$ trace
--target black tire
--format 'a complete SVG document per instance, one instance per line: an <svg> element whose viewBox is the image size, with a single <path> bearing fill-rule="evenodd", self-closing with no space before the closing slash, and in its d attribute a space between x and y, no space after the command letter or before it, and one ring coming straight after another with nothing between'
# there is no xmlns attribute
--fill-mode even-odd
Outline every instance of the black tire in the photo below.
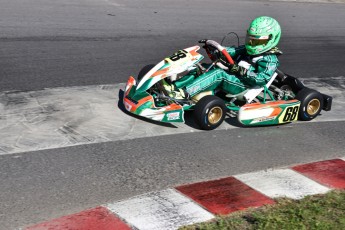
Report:
<svg viewBox="0 0 345 230"><path fill-rule="evenodd" d="M195 106L194 113L194 119L197 125L199 125L201 129L207 130L211 130L217 128L223 121L225 117L226 111L226 107L224 101L218 97L211 95L209 95L204 97L199 100Z"/></svg>
<svg viewBox="0 0 345 230"><path fill-rule="evenodd" d="M151 64L144 66L139 72L139 73L137 77L138 83L152 68L156 65L152 64Z"/></svg>
<svg viewBox="0 0 345 230"><path fill-rule="evenodd" d="M314 119L321 111L323 107L323 96L318 91L307 88L304 88L298 92L295 98L302 102L301 103L298 116L299 120L306 121L308 121Z"/></svg>

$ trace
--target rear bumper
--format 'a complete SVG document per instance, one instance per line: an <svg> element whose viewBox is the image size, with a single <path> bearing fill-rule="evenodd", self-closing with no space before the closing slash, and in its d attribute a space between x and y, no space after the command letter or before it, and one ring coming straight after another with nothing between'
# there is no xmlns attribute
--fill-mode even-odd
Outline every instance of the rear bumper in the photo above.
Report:
<svg viewBox="0 0 345 230"><path fill-rule="evenodd" d="M332 103L332 99L334 99L330 96L325 94L322 94L323 98L323 107L322 109L326 111L330 111L331 109Z"/></svg>

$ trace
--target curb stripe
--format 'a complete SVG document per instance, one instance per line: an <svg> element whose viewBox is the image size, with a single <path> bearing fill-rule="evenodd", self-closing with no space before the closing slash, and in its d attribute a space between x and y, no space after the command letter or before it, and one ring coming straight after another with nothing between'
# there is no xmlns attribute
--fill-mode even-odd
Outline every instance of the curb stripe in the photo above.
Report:
<svg viewBox="0 0 345 230"><path fill-rule="evenodd" d="M258 207L267 204L273 204L274 201L258 192L254 190L245 184L233 177L210 181L197 183L188 185L178 186L176 189L204 207L211 212L215 214L219 214L223 215L228 214L232 212L245 209L251 207Z"/></svg>
<svg viewBox="0 0 345 230"><path fill-rule="evenodd" d="M330 160L312 163L300 165L293 167L293 169L302 174L322 184L332 188L341 189L345 188L345 161L338 159L333 159L335 160Z"/></svg>
<svg viewBox="0 0 345 230"><path fill-rule="evenodd" d="M329 189L290 169L274 169L276 170L271 170L255 172L251 173L243 174L235 176L236 178L260 192L271 198L286 197L294 199L300 199L308 195L321 194L325 193L329 191Z"/></svg>
<svg viewBox="0 0 345 230"><path fill-rule="evenodd" d="M196 204L191 200L172 189L168 189L162 191L154 192L134 197L130 199L107 205L107 208L117 215L124 219L129 224L141 230L153 230L172 229L176 229L182 226L210 220L214 218L214 216Z"/></svg>
<svg viewBox="0 0 345 230"><path fill-rule="evenodd" d="M341 158L296 166L291 169L273 169L243 174L221 179L179 186L174 189L169 189L140 195L129 199L98 207L67 216L62 217L31 226L23 229L30 230L67 229L72 230L108 230L112 229L123 230L133 229L146 230L176 229L182 226L208 221L216 217L206 210L216 214L226 214L251 207L259 207L268 204L275 204L271 198L284 197L299 199L307 195L322 194L331 190L321 184L335 188L345 188L345 157Z"/></svg>
<svg viewBox="0 0 345 230"><path fill-rule="evenodd" d="M62 217L45 222L26 228L26 230L40 230L57 229L80 230L114 230L114 229L119 230L128 230L132 229L123 222L107 209L103 207L96 207L96 208L84 211L74 214Z"/></svg>

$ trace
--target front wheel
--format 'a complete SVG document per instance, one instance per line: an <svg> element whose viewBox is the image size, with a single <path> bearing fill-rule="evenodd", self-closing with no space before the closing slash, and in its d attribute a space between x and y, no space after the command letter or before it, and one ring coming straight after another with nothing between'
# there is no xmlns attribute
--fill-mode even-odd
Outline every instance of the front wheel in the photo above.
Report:
<svg viewBox="0 0 345 230"><path fill-rule="evenodd" d="M195 121L200 127L201 128L205 130L211 130L217 128L223 121L225 117L226 112L226 108L225 104L223 100L217 97L212 95L208 95L200 99L196 105L195 104L194 115L194 119Z"/></svg>
<svg viewBox="0 0 345 230"><path fill-rule="evenodd" d="M154 64L150 64L145 66L139 71L138 76L137 78L138 82L155 66Z"/></svg>
<svg viewBox="0 0 345 230"><path fill-rule="evenodd" d="M323 98L321 94L317 91L308 88L304 88L298 92L295 98L302 102L301 103L298 118L299 116L299 120L306 121L308 121L314 119L321 111L323 107Z"/></svg>

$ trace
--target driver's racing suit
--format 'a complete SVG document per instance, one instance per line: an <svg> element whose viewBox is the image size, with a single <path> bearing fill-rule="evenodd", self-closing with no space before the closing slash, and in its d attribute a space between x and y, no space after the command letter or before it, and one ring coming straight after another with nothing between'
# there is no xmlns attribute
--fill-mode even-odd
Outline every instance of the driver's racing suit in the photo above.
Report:
<svg viewBox="0 0 345 230"><path fill-rule="evenodd" d="M226 47L226 49L232 58L236 61L243 60L251 64L248 69L235 65L228 72L220 68L214 68L194 79L193 78L187 82L182 82L186 80L177 81L175 85L179 88L185 87L185 91L192 97L204 91L209 91L218 88L222 89L225 93L234 95L242 92L249 87L258 86L264 86L271 78L279 66L279 62L277 56L282 53L276 47L267 52L256 56L248 55L244 46L240 46L236 48L230 47Z"/></svg>

